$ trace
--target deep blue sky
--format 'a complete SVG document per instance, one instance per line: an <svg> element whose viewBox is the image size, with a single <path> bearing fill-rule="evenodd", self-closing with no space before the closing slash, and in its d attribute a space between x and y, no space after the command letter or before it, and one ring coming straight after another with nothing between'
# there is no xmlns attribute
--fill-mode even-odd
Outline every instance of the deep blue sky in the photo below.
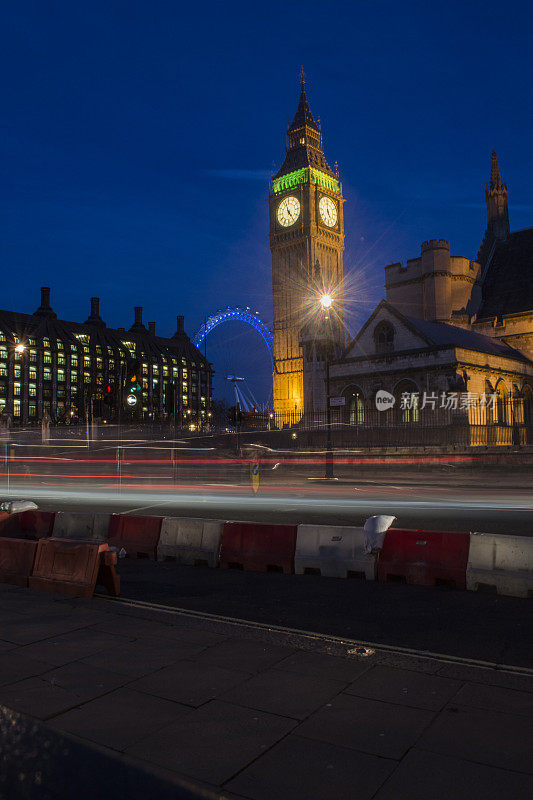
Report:
<svg viewBox="0 0 533 800"><path fill-rule="evenodd" d="M355 330L383 293L383 266L418 254L421 241L438 236L451 240L452 252L474 258L484 229L484 187L489 173L491 149L496 148L509 193L512 228L533 225L531 2L352 0L348 2L189 3L139 0L93 0L89 3L20 0L4 7L0 40L2 99L0 119L1 309L35 310L41 283L52 287L52 303L59 316L83 321L89 314L89 296L101 296L101 313L109 325L130 327L134 305L144 305L144 320L157 320L159 333L172 335L177 313L185 313L187 330L192 335L205 315L227 304L249 305L271 320L271 293L266 196L272 162L282 163L285 130L297 107L299 64L305 67L310 108L321 118L327 159L339 162L345 197L346 271L356 270L359 288L351 326ZM268 397L268 359L254 331L235 325L216 329L209 346L221 387L226 371L245 374L260 401Z"/></svg>

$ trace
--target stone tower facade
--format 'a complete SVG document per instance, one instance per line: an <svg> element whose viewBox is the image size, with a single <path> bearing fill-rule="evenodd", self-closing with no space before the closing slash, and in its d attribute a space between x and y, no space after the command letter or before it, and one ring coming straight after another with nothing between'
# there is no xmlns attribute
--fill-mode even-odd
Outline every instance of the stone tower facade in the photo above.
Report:
<svg viewBox="0 0 533 800"><path fill-rule="evenodd" d="M337 336L344 344L343 299L342 293L344 236L342 188L336 173L329 166L324 156L321 130L313 118L306 96L304 78L302 72L300 100L294 119L288 130L286 153L283 164L271 181L269 197L269 225L272 260L274 361L273 388L274 410L278 421L296 421L304 412L304 397L302 333L312 327L321 292L331 294L336 308Z"/></svg>

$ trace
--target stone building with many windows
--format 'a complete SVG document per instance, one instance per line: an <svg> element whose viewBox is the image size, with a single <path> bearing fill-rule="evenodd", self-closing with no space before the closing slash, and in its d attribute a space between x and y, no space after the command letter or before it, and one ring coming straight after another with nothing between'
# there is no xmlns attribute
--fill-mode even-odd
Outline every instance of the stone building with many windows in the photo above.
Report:
<svg viewBox="0 0 533 800"><path fill-rule="evenodd" d="M41 290L41 306L32 314L0 310L0 418L7 424L22 425L39 421L48 416L52 422L70 424L90 416L108 422L150 420L173 423L180 427L204 428L210 419L213 370L205 357L191 342L184 329L184 316L178 316L176 333L170 338L157 336L154 322L143 325L141 307L135 308L134 324L127 330L108 328L99 313L99 298L91 298L91 313L83 324L58 319L50 304L50 289L44 286Z"/></svg>

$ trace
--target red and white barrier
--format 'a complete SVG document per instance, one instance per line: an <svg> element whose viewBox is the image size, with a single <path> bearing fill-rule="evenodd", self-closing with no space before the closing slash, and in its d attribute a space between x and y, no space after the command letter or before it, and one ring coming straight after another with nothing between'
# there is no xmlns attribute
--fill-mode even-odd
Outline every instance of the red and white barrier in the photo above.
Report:
<svg viewBox="0 0 533 800"><path fill-rule="evenodd" d="M529 537L489 534L476 532L471 535L468 563L466 573L466 588L470 590L493 589L499 594L525 598L533 596L533 539Z"/></svg>
<svg viewBox="0 0 533 800"><path fill-rule="evenodd" d="M157 548L157 561L172 561L193 566L201 566L218 567L219 563L220 547L224 521L196 518L178 518L168 517L163 519L159 541Z"/></svg>
<svg viewBox="0 0 533 800"><path fill-rule="evenodd" d="M344 526L298 525L295 555L295 574L316 574L329 577L343 578L358 577L370 580L376 580L376 554L365 554L365 537L363 528Z"/></svg>

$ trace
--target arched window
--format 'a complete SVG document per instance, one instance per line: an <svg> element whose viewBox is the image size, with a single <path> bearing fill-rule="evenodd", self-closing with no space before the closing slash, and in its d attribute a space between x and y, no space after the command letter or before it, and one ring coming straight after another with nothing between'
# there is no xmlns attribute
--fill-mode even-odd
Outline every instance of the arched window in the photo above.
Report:
<svg viewBox="0 0 533 800"><path fill-rule="evenodd" d="M501 380L496 384L497 401L496 399L497 417L497 422L501 425L506 425L510 424L511 418L510 398L508 389L505 383Z"/></svg>
<svg viewBox="0 0 533 800"><path fill-rule="evenodd" d="M383 321L378 324L374 330L374 338L376 353L383 353L392 352L394 348L394 328L388 321Z"/></svg>
<svg viewBox="0 0 533 800"><path fill-rule="evenodd" d="M394 395L396 399L395 407L397 418L401 423L415 423L419 421L420 417L420 395L418 387L413 381L407 380L401 380L394 389Z"/></svg>
<svg viewBox="0 0 533 800"><path fill-rule="evenodd" d="M343 393L346 400L345 409L346 421L351 425L363 424L365 421L365 413L364 396L361 390L358 386L350 385Z"/></svg>

